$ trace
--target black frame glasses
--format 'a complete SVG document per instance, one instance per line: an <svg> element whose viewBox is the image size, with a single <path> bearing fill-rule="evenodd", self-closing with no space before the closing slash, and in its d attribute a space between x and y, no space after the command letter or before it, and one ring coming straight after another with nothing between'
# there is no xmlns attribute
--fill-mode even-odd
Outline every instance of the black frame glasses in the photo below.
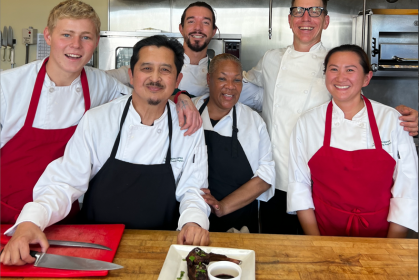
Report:
<svg viewBox="0 0 419 280"><path fill-rule="evenodd" d="M290 14L295 17L303 17L306 11L307 11L310 17L320 17L324 10L325 15L327 15L327 10L321 7L311 7L307 8L303 7L291 7L290 10ZM296 9L302 9L303 11L304 12L300 15L296 15L292 12ZM313 9L320 9L320 13L319 15L313 14Z"/></svg>

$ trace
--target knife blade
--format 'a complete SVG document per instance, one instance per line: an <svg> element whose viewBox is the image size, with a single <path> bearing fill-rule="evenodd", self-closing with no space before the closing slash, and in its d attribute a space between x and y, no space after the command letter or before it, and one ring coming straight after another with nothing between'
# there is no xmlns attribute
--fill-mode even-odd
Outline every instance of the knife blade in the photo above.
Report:
<svg viewBox="0 0 419 280"><path fill-rule="evenodd" d="M3 50L3 54L2 61L5 61L6 54L7 42L7 28L5 25L3 31L3 36L1 42L1 43Z"/></svg>
<svg viewBox="0 0 419 280"><path fill-rule="evenodd" d="M14 54L13 37L13 30L11 26L9 26L8 37L8 45L10 48L10 53L9 60L11 63L11 68L14 68L14 63L15 65L14 58Z"/></svg>
<svg viewBox="0 0 419 280"><path fill-rule="evenodd" d="M56 246L65 246L72 247L89 248L100 249L104 250L113 251L110 248L102 245L92 243L82 242L67 241L55 240L48 240L49 245ZM3 244L7 244L11 237L3 235L1 235L0 243Z"/></svg>
<svg viewBox="0 0 419 280"><path fill-rule="evenodd" d="M66 256L58 255L43 253L35 251L30 251L30 255L36 259L34 266L39 267L59 269L72 270L98 271L103 270L114 270L123 268L124 267L113 263L83 258Z"/></svg>

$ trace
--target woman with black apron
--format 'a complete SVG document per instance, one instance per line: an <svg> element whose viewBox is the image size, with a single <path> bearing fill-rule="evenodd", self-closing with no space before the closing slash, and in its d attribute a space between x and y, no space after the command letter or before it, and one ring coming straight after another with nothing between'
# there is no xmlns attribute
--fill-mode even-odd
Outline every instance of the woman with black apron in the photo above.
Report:
<svg viewBox="0 0 419 280"><path fill-rule="evenodd" d="M202 118L208 154L209 175L208 177L209 189L202 189L205 193L204 198L213 211L210 217L210 231L225 232L232 228L240 230L245 225L251 233L259 233L258 218L258 200L268 201L274 192L274 182L275 174L270 141L265 124L259 115L246 106L238 102L242 87L242 71L240 61L234 56L227 54L217 55L212 61L207 78L210 92L194 100L195 104L199 110Z"/></svg>

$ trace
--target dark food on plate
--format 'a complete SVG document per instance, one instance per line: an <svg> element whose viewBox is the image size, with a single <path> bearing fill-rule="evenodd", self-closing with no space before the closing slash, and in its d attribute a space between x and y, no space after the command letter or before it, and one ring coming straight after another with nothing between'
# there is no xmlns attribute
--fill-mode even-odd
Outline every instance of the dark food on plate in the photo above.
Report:
<svg viewBox="0 0 419 280"><path fill-rule="evenodd" d="M211 262L218 261L229 261L240 265L241 261L236 259L228 258L227 256L218 254L211 253L207 253L198 247L196 247L188 254L186 258L188 270L188 276L190 280L209 280L207 269L207 265Z"/></svg>

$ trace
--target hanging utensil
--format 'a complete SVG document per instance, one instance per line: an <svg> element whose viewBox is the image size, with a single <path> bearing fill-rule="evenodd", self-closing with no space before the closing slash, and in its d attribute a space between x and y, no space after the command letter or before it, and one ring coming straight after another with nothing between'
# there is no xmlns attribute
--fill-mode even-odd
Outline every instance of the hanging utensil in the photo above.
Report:
<svg viewBox="0 0 419 280"><path fill-rule="evenodd" d="M10 47L10 55L9 60L11 63L11 68L14 68L15 60L15 53L13 43L13 30L11 26L9 26L8 37L8 47Z"/></svg>
<svg viewBox="0 0 419 280"><path fill-rule="evenodd" d="M7 33L7 28L8 27L4 26L2 37L1 44L3 50L3 54L2 61L5 61L7 45L7 38L8 40Z"/></svg>

